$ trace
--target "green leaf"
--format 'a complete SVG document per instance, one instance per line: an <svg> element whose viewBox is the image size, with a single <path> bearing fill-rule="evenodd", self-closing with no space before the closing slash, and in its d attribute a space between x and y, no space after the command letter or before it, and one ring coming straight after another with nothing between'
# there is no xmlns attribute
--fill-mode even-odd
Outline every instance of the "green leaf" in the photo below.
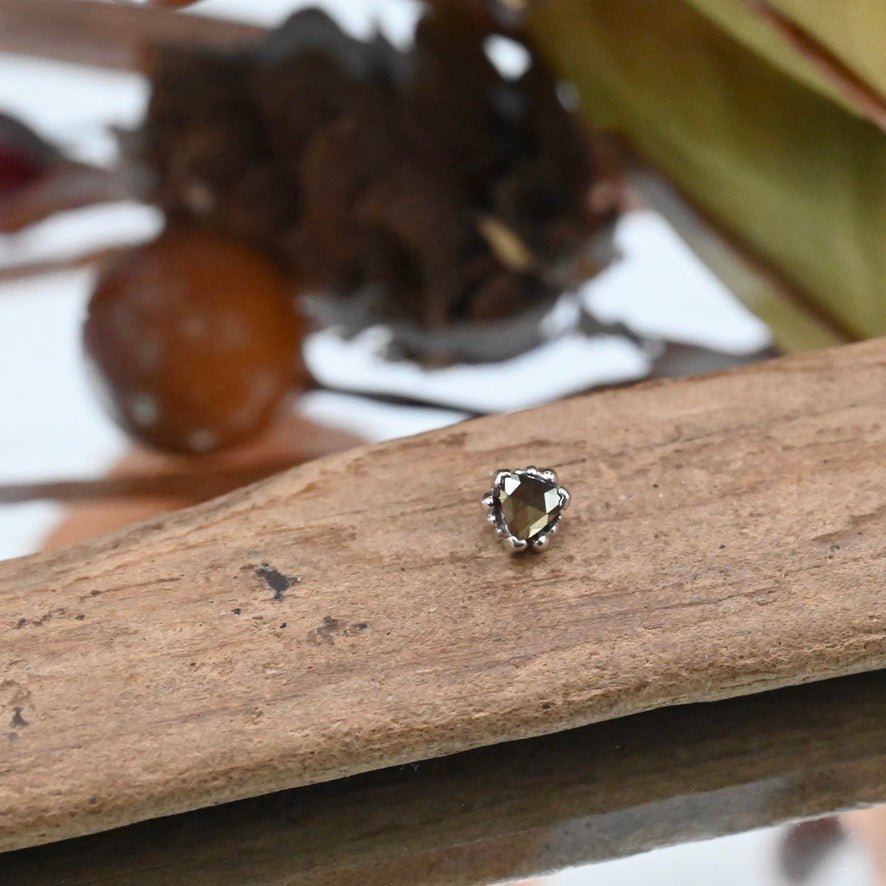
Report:
<svg viewBox="0 0 886 886"><path fill-rule="evenodd" d="M765 60L683 0L560 0L533 6L528 27L555 68L578 87L586 114L597 127L616 131L671 178L685 194L851 334L861 336L886 335L886 134Z"/></svg>
<svg viewBox="0 0 886 886"><path fill-rule="evenodd" d="M777 8L801 28L817 39L882 95L886 95L886 4L881 0L794 0L767 0L771 5Z"/></svg>
<svg viewBox="0 0 886 886"><path fill-rule="evenodd" d="M838 3L826 0L688 0L698 9L717 23L721 28L793 77L853 111L864 115L864 110L840 85L839 71L824 73L829 67L845 68L845 78L854 77L865 83L871 92L886 97L886 4L881 0L842 0ZM796 30L797 41L793 42L777 26L778 19L783 19L784 28Z"/></svg>

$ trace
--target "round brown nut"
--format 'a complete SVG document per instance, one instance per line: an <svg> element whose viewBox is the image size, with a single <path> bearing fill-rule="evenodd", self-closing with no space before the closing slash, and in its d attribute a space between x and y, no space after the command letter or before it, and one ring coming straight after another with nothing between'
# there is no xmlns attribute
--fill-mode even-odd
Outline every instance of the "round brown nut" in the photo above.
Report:
<svg viewBox="0 0 886 886"><path fill-rule="evenodd" d="M270 421L288 390L307 381L298 349L303 329L295 310L291 284L263 254L239 242L204 230L170 228L152 243L134 248L112 261L99 276L90 302L84 330L85 349L97 369L111 414L133 437L158 448L195 453L216 450L254 435Z"/></svg>

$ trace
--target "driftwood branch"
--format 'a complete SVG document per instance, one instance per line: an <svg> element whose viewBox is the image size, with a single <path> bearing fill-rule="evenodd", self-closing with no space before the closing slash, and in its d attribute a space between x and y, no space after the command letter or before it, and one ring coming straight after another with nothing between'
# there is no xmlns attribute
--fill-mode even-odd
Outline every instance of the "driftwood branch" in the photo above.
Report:
<svg viewBox="0 0 886 886"><path fill-rule="evenodd" d="M0 709L6 722L0 762L0 849L28 845L238 798L685 702L712 700L886 666L886 547L886 343L880 341L761 364L712 377L611 391L318 460L206 504L85 545L0 564ZM493 468L531 464L554 466L573 494L573 504L551 551L539 557L510 558L493 540L478 503Z"/></svg>

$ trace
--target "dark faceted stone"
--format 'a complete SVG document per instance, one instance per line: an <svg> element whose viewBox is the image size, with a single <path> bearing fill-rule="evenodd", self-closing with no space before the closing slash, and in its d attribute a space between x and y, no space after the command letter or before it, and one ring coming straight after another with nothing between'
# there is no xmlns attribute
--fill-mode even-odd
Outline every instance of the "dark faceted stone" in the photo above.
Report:
<svg viewBox="0 0 886 886"><path fill-rule="evenodd" d="M522 540L529 541L541 534L556 520L562 509L561 499L556 482L524 474L510 474L504 478L497 491L497 497L502 516L511 534Z"/></svg>

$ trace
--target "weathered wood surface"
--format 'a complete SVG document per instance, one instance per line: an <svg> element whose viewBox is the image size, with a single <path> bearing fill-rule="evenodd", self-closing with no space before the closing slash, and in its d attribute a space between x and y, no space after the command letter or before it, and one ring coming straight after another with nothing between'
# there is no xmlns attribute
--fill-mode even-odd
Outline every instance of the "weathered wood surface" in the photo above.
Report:
<svg viewBox="0 0 886 886"><path fill-rule="evenodd" d="M88 544L0 564L0 708L6 721L0 761L0 847L8 849L421 758L563 729L660 706L713 699L883 667L886 659L886 343L881 341L759 365L707 378L639 385L329 457L203 505ZM512 559L495 543L478 502L495 467L530 463L556 467L574 502L549 553ZM275 592L283 575L294 584Z"/></svg>
<svg viewBox="0 0 886 886"><path fill-rule="evenodd" d="M0 881L35 886L91 886L201 884L297 884L381 886L404 883L459 885L526 877L576 864L624 856L660 847L886 801L886 670L717 703L667 708L540 738L496 745L445 758L164 818L80 839L0 855Z"/></svg>

